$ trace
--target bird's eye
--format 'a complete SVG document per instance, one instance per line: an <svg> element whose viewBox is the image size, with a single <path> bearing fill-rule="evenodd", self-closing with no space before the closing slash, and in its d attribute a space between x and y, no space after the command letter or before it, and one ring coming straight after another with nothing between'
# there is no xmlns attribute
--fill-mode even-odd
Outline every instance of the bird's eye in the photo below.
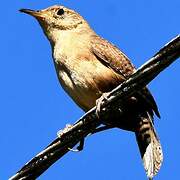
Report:
<svg viewBox="0 0 180 180"><path fill-rule="evenodd" d="M59 9L57 12L57 16L58 15L60 16L64 14L64 10L63 9Z"/></svg>

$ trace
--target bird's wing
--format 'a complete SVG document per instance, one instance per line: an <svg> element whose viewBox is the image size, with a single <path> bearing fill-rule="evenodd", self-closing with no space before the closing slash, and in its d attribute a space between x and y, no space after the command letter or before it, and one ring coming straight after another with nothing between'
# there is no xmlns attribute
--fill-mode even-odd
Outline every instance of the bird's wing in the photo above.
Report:
<svg viewBox="0 0 180 180"><path fill-rule="evenodd" d="M91 50L94 54L98 60L111 69L122 76L126 79L135 72L136 69L135 68L126 55L115 46L107 41L103 39L98 36L94 35L93 39L91 43ZM145 100L150 106L156 114L159 118L160 117L159 112L157 106L153 97L147 88L142 88L144 89L140 91L142 92L138 92L138 96L139 96Z"/></svg>
<svg viewBox="0 0 180 180"><path fill-rule="evenodd" d="M125 79L134 72L135 72L135 68L126 55L121 51L114 45L110 43L106 40L101 38L98 36L94 36L93 41L92 43L91 41L92 52L94 53L98 60L100 60L102 63L111 68L116 72L119 74L121 74Z"/></svg>

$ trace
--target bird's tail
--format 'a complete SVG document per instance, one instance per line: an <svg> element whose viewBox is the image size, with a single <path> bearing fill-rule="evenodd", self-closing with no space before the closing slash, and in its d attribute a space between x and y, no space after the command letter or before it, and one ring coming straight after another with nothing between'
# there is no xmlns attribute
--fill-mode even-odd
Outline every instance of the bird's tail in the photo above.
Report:
<svg viewBox="0 0 180 180"><path fill-rule="evenodd" d="M153 125L152 118L149 114L150 113L145 113L144 116L141 116L141 122L140 120L136 131L136 133L135 131L137 141L143 162L146 173L149 179L152 179L158 172L161 166L163 159L163 155L161 146L160 142L156 133Z"/></svg>

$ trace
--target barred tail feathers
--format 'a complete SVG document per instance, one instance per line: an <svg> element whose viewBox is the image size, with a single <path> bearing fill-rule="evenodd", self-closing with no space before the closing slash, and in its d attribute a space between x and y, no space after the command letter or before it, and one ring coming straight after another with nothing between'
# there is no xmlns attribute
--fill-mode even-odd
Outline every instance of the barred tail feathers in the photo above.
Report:
<svg viewBox="0 0 180 180"><path fill-rule="evenodd" d="M160 142L156 133L153 125L151 116L150 116L148 112L146 115L141 117L141 122L140 120L136 133L135 131L137 141L143 162L146 173L149 179L152 179L158 172L159 171L162 164L163 159L163 155L162 148Z"/></svg>

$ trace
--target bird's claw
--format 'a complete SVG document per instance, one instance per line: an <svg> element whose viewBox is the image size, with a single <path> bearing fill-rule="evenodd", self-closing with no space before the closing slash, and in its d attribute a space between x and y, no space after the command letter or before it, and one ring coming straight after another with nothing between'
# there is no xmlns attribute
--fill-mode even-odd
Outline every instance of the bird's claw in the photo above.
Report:
<svg viewBox="0 0 180 180"><path fill-rule="evenodd" d="M57 133L57 136L60 138L66 133L74 126L70 124L66 124L66 126L63 130L59 130Z"/></svg>
<svg viewBox="0 0 180 180"><path fill-rule="evenodd" d="M100 98L96 100L96 114L98 118L100 118L100 114L102 109L101 108L102 104L106 101L108 100L109 93L103 93L101 97Z"/></svg>

